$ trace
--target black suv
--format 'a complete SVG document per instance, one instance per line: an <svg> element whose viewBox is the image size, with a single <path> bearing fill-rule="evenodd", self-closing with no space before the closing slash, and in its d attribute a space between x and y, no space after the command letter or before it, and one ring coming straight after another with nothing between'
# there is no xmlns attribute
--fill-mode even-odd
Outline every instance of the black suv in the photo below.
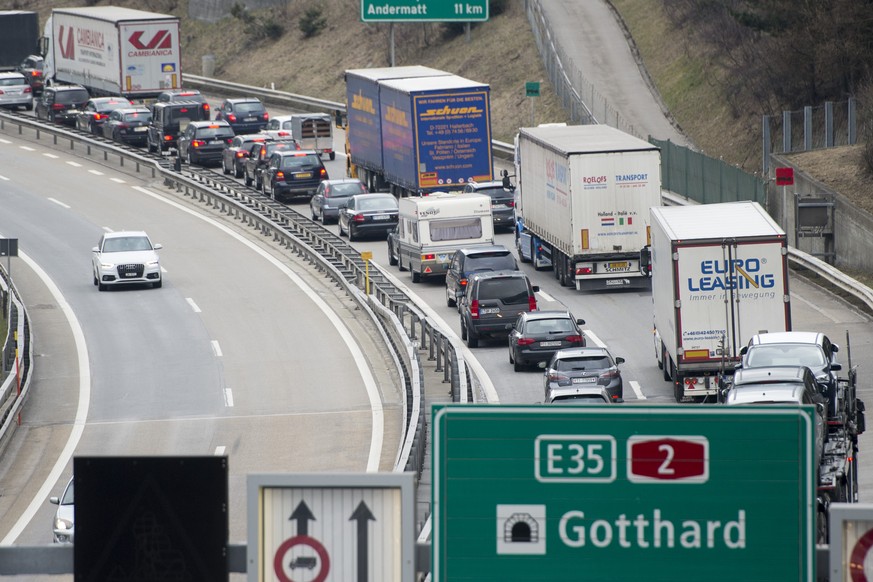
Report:
<svg viewBox="0 0 873 582"><path fill-rule="evenodd" d="M262 102L256 98L232 98L225 101L216 112L216 119L221 119L228 122L236 134L243 134L256 133L265 129L269 121L269 116Z"/></svg>
<svg viewBox="0 0 873 582"><path fill-rule="evenodd" d="M470 192L488 195L492 198L492 210L493 224L496 229L502 227L512 231L515 227L514 210L514 191L505 188L502 181L487 181L485 182L470 182L465 185L464 192Z"/></svg>
<svg viewBox="0 0 873 582"><path fill-rule="evenodd" d="M318 152L312 151L287 150L275 152L271 155L268 164L264 169L261 178L262 190L265 195L269 194L275 201L283 201L294 197L305 196L313 196L321 182L329 177Z"/></svg>
<svg viewBox="0 0 873 582"><path fill-rule="evenodd" d="M182 125L187 126L188 122L208 120L208 114L204 113L200 103L196 101L180 101L178 102L159 102L152 105L152 118L148 127L147 146L149 152L162 152L177 146L177 141L182 131Z"/></svg>
<svg viewBox="0 0 873 582"><path fill-rule="evenodd" d="M250 186L254 183L256 189L262 189L262 172L266 167L271 155L277 151L300 150L298 142L290 138L277 138L279 139L265 141L260 147L254 147L244 163L244 182L246 186Z"/></svg>
<svg viewBox="0 0 873 582"><path fill-rule="evenodd" d="M40 98L36 101L35 108L37 118L71 126L75 125L77 116L90 98L87 90L83 87L76 85L55 85L44 89Z"/></svg>
<svg viewBox="0 0 873 582"><path fill-rule="evenodd" d="M481 335L499 336L504 342L520 313L538 310L535 294L540 287L532 285L525 273L518 271L495 271L474 274L469 280L460 304L461 337L467 342L468 347L477 347Z"/></svg>
<svg viewBox="0 0 873 582"><path fill-rule="evenodd" d="M157 102L162 103L171 103L183 101L191 102L192 101L198 102L203 110L203 120L209 120L211 115L210 105L198 89L173 89L171 90L166 90L160 93L157 98Z"/></svg>
<svg viewBox="0 0 873 582"><path fill-rule="evenodd" d="M183 134L178 141L178 155L190 165L196 164L202 166L219 164L224 150L233 139L234 135L232 130L226 122L219 121L197 121L189 123Z"/></svg>
<svg viewBox="0 0 873 582"><path fill-rule="evenodd" d="M468 279L474 272L506 270L519 270L516 261L510 250L501 245L486 245L459 249L453 255L446 274L446 300L447 306L452 307L457 305L458 301L463 295L468 283Z"/></svg>

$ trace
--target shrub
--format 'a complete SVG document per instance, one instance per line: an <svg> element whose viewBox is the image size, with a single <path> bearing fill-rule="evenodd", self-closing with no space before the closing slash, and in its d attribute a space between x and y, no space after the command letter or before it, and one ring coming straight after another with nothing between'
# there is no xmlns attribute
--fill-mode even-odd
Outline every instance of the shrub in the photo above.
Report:
<svg viewBox="0 0 873 582"><path fill-rule="evenodd" d="M326 19L323 15L321 9L317 7L313 7L306 10L306 11L299 21L299 28L304 35L304 38L309 38L318 35L327 25Z"/></svg>

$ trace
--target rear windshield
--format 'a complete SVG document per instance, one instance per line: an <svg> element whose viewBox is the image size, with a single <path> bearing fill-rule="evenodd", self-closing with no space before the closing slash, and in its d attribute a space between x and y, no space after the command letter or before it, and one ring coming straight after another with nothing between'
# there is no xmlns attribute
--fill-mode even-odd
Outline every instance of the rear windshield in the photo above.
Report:
<svg viewBox="0 0 873 582"><path fill-rule="evenodd" d="M60 103L67 103L65 104L84 102L88 100L89 96L86 90L82 89L80 90L62 91L56 92L55 102Z"/></svg>
<svg viewBox="0 0 873 582"><path fill-rule="evenodd" d="M140 121L147 122L151 120L151 114L146 112L137 113L137 112L124 114L124 121L131 122Z"/></svg>
<svg viewBox="0 0 873 582"><path fill-rule="evenodd" d="M523 332L530 334L541 334L570 332L575 330L573 324L569 319L563 318L556 318L552 319L538 319L528 321Z"/></svg>
<svg viewBox="0 0 873 582"><path fill-rule="evenodd" d="M604 355L594 355L590 356L586 356L567 358L562 358L555 361L555 369L561 371L566 371L597 370L612 367L608 357Z"/></svg>
<svg viewBox="0 0 873 582"><path fill-rule="evenodd" d="M478 253L468 256L465 262L465 269L468 273L481 270L517 270L517 265L515 259L509 251L495 251L486 253Z"/></svg>
<svg viewBox="0 0 873 582"><path fill-rule="evenodd" d="M391 196L386 196L382 197L357 199L356 210L396 210L398 206L396 199Z"/></svg>
<svg viewBox="0 0 873 582"><path fill-rule="evenodd" d="M760 345L750 348L747 357L746 366L752 368L774 366L795 366L802 365L814 368L823 367L826 363L823 352L817 345L787 344Z"/></svg>
<svg viewBox="0 0 873 582"><path fill-rule="evenodd" d="M480 189L475 191L476 193L489 195L492 199L514 198L514 194L506 190L501 187L496 187L494 188L490 188Z"/></svg>
<svg viewBox="0 0 873 582"><path fill-rule="evenodd" d="M193 121L202 120L203 116L202 110L198 107L184 107L182 108L171 108L169 112L169 120L172 122L177 122L182 119L186 118Z"/></svg>
<svg viewBox="0 0 873 582"><path fill-rule="evenodd" d="M480 217L472 217L470 218L450 219L434 221L429 222L430 236L431 240L435 242L440 241L455 240L478 239L482 237L482 223Z"/></svg>
<svg viewBox="0 0 873 582"><path fill-rule="evenodd" d="M552 402L554 404L605 404L607 403L601 396L585 395L571 395L569 396L563 396L555 398Z"/></svg>
<svg viewBox="0 0 873 582"><path fill-rule="evenodd" d="M312 155L296 156L285 156L282 161L282 169L298 170L313 169L321 165L320 159L317 155L313 154Z"/></svg>
<svg viewBox="0 0 873 582"><path fill-rule="evenodd" d="M13 86L26 85L27 83L26 79L22 75L17 77L0 78L0 86Z"/></svg>
<svg viewBox="0 0 873 582"><path fill-rule="evenodd" d="M265 110L264 106L260 103L240 103L235 105L234 109L237 113L242 114L262 114Z"/></svg>
<svg viewBox="0 0 873 582"><path fill-rule="evenodd" d="M528 287L526 280L520 277L508 277L506 278L483 279L479 284L478 295L479 300L500 299L505 303L519 304L527 302L529 296Z"/></svg>
<svg viewBox="0 0 873 582"><path fill-rule="evenodd" d="M200 139L232 139L234 135L233 131L225 127L213 128L207 127L197 129L196 133L196 137Z"/></svg>
<svg viewBox="0 0 873 582"><path fill-rule="evenodd" d="M357 194L366 193L366 189L362 183L351 182L349 183L341 183L330 185L325 191L325 197L332 198L348 197Z"/></svg>
<svg viewBox="0 0 873 582"><path fill-rule="evenodd" d="M294 142L286 141L288 142L279 142L267 143L266 148L266 154L268 155L275 151L280 151L285 150L296 149Z"/></svg>

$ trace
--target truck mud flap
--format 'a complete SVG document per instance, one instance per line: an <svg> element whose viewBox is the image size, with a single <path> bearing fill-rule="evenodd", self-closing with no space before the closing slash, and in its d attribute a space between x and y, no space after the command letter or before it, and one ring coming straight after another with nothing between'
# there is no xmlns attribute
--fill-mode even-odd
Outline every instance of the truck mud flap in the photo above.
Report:
<svg viewBox="0 0 873 582"><path fill-rule="evenodd" d="M647 277L641 277L622 277L606 279L575 279L576 289L582 291L610 291L628 289L632 289L636 290L643 289L647 290L651 289L651 279Z"/></svg>

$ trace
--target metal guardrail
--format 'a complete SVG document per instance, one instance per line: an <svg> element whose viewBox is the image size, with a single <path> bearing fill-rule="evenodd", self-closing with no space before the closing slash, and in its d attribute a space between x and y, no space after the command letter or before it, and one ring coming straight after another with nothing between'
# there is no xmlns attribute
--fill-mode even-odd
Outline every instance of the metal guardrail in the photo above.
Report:
<svg viewBox="0 0 873 582"><path fill-rule="evenodd" d="M9 373L0 386L0 457L12 435L17 424L18 413L28 397L33 364L32 341L29 317L17 290L5 271L0 266L0 286L7 297L9 308L7 314L9 332L3 346L4 354L12 355L12 361L6 360Z"/></svg>

